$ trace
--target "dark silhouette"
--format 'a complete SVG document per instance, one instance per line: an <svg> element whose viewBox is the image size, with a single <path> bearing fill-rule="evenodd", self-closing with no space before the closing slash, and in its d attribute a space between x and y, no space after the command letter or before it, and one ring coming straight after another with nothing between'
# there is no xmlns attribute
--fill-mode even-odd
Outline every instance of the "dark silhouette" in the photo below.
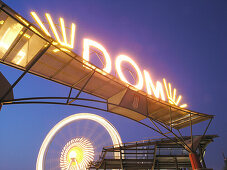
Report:
<svg viewBox="0 0 227 170"><path fill-rule="evenodd" d="M224 154L223 152L224 162L224 168L222 169L227 170L227 159Z"/></svg>

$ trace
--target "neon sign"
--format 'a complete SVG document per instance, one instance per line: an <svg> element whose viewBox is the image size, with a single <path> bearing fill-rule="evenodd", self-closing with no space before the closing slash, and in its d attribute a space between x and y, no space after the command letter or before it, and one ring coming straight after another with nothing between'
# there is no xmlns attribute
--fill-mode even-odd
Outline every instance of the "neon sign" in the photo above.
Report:
<svg viewBox="0 0 227 170"><path fill-rule="evenodd" d="M46 13L45 15L52 30L56 39L61 45L69 48L71 49L75 48L74 47L75 34L76 26L73 22L71 25L71 42L69 43L67 42L66 31L65 27L64 20L63 18L59 18L61 29L62 33L63 41L61 41L56 28L54 23L52 19L50 14ZM32 17L33 17L38 24L45 33L46 35L51 36L51 35L36 13L35 12L31 12Z"/></svg>
<svg viewBox="0 0 227 170"><path fill-rule="evenodd" d="M170 83L167 84L165 79L161 82L157 80L155 84L150 75L148 71L144 70L142 72L136 62L132 60L129 56L125 55L118 55L115 62L115 67L118 75L120 79L128 85L134 87L139 90L143 90L145 84L148 95L152 95L160 99L169 103L183 108L187 107L187 104L180 104L182 97L181 95L177 96L177 91L174 87L172 92L172 87ZM89 64L90 58L90 47L96 48L97 50L101 51L105 59L105 64L102 70L96 69L103 74L111 73L112 68L112 64L110 56L104 46L97 42L93 40L87 39L83 39L83 62L90 66L93 68L95 67ZM71 25L70 43L68 43L66 33L65 24L63 18L59 18L61 30L61 35L62 33L63 40L61 40L57 30L53 21L50 14L46 13L45 15L54 36L59 44L63 46L65 51L67 51L67 48L72 49L74 48L74 42L75 38L76 26L73 22ZM138 79L135 85L131 84L127 79L122 69L122 65L123 61L129 64L135 69ZM51 37L51 35L43 23L35 12L31 12L32 16L36 22L46 35ZM88 70L90 68L85 66Z"/></svg>

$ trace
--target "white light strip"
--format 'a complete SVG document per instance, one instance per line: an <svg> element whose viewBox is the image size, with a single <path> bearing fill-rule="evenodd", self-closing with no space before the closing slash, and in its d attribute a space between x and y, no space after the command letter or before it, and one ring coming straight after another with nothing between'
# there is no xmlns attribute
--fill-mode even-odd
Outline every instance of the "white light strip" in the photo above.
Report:
<svg viewBox="0 0 227 170"><path fill-rule="evenodd" d="M30 13L37 23L45 33L49 36L52 36L50 34L42 22L38 16L35 12L32 12Z"/></svg>

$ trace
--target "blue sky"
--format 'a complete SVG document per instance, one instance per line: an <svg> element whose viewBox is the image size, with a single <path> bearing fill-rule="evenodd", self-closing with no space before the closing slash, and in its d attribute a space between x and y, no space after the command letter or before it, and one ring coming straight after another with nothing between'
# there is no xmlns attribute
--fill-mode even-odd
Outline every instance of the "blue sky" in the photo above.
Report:
<svg viewBox="0 0 227 170"><path fill-rule="evenodd" d="M225 106L227 93L226 89L227 85L226 71L227 55L227 1L202 0L183 1L125 0L68 0L62 1L56 0L43 1L9 0L4 2L20 14L31 21L34 22L28 13L32 10L36 11L39 15L44 15L45 12L49 12L53 17L64 17L66 23L75 22L77 26L75 51L80 55L82 54L82 42L83 38L90 38L104 45L113 60L120 54L126 54L135 60L141 69L146 69L151 73L155 80L160 80L164 77L171 81L173 84L183 96L183 100L189 105L189 109L204 113L216 115L207 134L217 134L221 136L208 146L205 158L208 167L220 170L223 165L222 151L227 154L227 130L225 126L227 118ZM3 107L1 111L0 128L0 146L1 150L0 161L0 169L14 169L29 170L34 169L39 148L45 136L52 127L62 119L72 114L83 112L89 112L101 115L111 122L118 130L124 142L132 141L151 138L157 134L144 127L122 117L108 113L94 110L76 107L49 105L9 105ZM20 97L49 96L58 96L67 95L69 89L61 85L30 75L26 75L16 87L14 91L15 98ZM0 64L0 70L12 84L21 73L21 71ZM194 128L198 131L203 127L199 125Z"/></svg>

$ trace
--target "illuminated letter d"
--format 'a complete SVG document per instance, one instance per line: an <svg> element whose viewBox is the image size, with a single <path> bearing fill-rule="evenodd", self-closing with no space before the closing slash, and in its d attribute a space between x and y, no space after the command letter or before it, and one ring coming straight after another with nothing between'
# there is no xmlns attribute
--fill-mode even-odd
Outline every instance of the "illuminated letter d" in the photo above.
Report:
<svg viewBox="0 0 227 170"><path fill-rule="evenodd" d="M90 46L92 46L96 48L102 52L105 58L106 64L104 68L103 69L105 72L110 73L111 71L111 60L109 55L104 47L100 44L94 41L88 39L84 39L83 46L83 59L87 61L89 61L90 52L89 48L90 50Z"/></svg>

